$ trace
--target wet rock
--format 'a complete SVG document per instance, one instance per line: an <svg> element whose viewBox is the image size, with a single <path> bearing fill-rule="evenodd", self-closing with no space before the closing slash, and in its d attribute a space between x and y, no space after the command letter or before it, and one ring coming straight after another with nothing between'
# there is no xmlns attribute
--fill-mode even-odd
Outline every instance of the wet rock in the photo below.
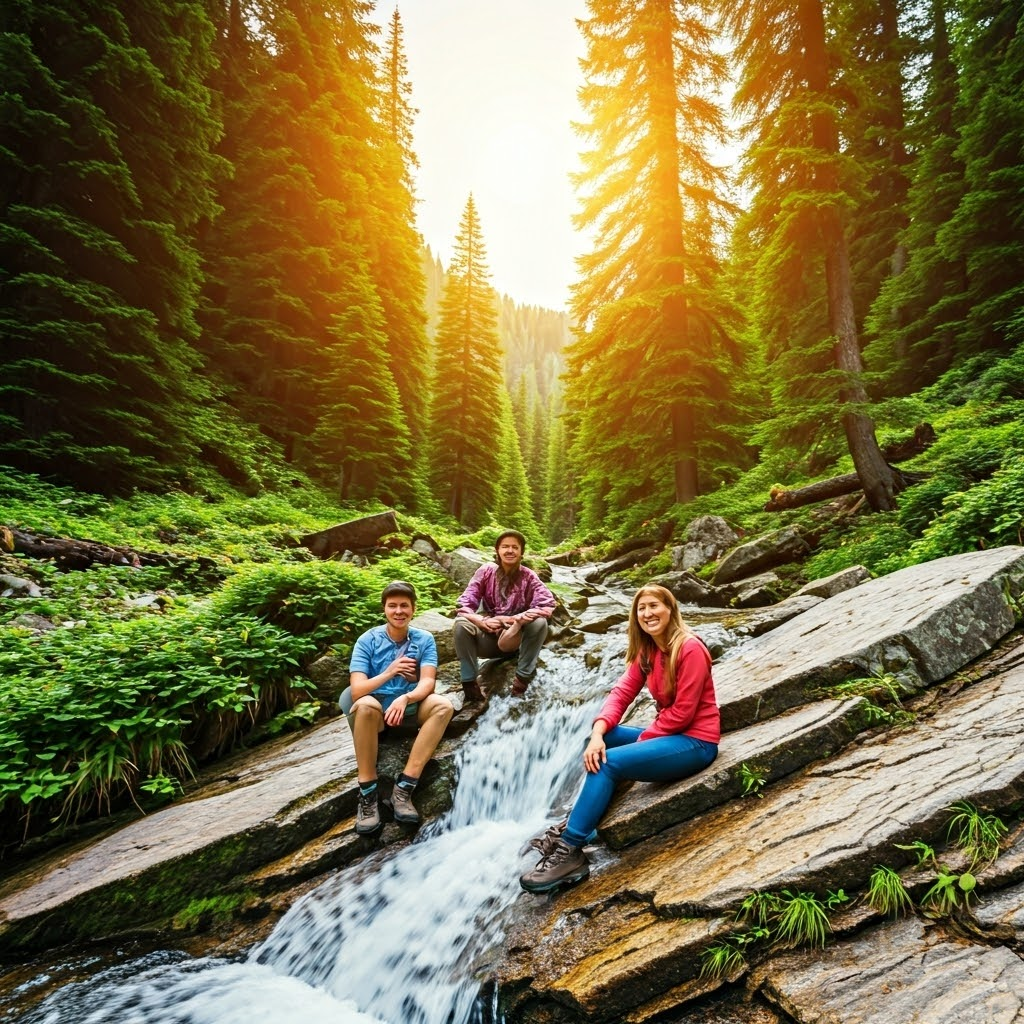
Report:
<svg viewBox="0 0 1024 1024"><path fill-rule="evenodd" d="M455 619L444 614L438 610L434 609L419 614L413 619L411 624L416 627L427 631L433 635L437 649L438 663L443 664L456 659L453 628Z"/></svg>
<svg viewBox="0 0 1024 1024"><path fill-rule="evenodd" d="M779 601L783 585L777 574L769 571L715 588L726 605L741 608L765 607Z"/></svg>
<svg viewBox="0 0 1024 1024"><path fill-rule="evenodd" d="M724 594L703 581L690 571L677 571L651 577L650 583L662 586L669 590L680 604L704 607L726 607L728 602Z"/></svg>
<svg viewBox="0 0 1024 1024"><path fill-rule="evenodd" d="M556 1004L589 1021L645 1020L636 1009L651 1002L653 994L698 979L701 949L728 928L742 899L753 890L863 891L876 863L899 867L910 855L898 847L920 839L941 850L951 805L958 800L979 800L1003 814L1024 797L1024 762L1019 755L1019 734L1024 725L1024 666L1019 665L963 690L930 719L893 733L876 735L788 778L783 786L769 787L762 800L733 801L627 849L594 869L590 880L539 905L534 896L526 919L533 941L509 947L501 977L514 997L522 980L529 979L532 1003L519 1019L528 1023L544 1020L544 1007ZM793 1019L850 1021L859 1016L808 1016ZM600 926L596 940L589 936L595 921ZM841 971L828 984L840 985Z"/></svg>
<svg viewBox="0 0 1024 1024"><path fill-rule="evenodd" d="M744 794L742 766L746 766L766 785L822 758L838 752L860 731L869 725L863 698L817 702L769 721L730 734L713 765L693 777L669 784L634 783L613 802L599 828L599 836L613 848L620 848L647 838ZM758 786L748 799L759 797Z"/></svg>
<svg viewBox="0 0 1024 1024"><path fill-rule="evenodd" d="M883 671L892 673L908 691L921 689L956 672L992 647L1014 627L1014 613L1004 594L1004 586L1017 595L1024 586L1024 548L1005 547L934 560L865 583L818 604L756 640L728 653L714 670L724 729L732 730L804 703L813 692L847 679Z"/></svg>
<svg viewBox="0 0 1024 1024"><path fill-rule="evenodd" d="M810 552L810 547L796 527L788 527L755 539L734 549L724 558L716 571L712 581L715 586L720 586L804 557Z"/></svg>
<svg viewBox="0 0 1024 1024"><path fill-rule="evenodd" d="M580 613L577 628L582 631L594 634L604 634L614 627L628 621L630 605L625 598L612 594L597 594L589 599L586 609Z"/></svg>
<svg viewBox="0 0 1024 1024"><path fill-rule="evenodd" d="M397 521L394 511L388 511L352 520L327 529L306 535L300 538L300 542L317 556L325 559L346 551L356 552L369 550L377 546L383 536L397 531Z"/></svg>
<svg viewBox="0 0 1024 1024"><path fill-rule="evenodd" d="M798 1022L834 1021L867 1024L919 1021L929 1024L1012 1024L1024 1018L1024 962L1010 950L951 940L915 919L874 928L868 936L831 945L823 951L795 953L779 957L754 972L750 985L760 987L777 1006Z"/></svg>
<svg viewBox="0 0 1024 1024"><path fill-rule="evenodd" d="M465 589L474 574L482 565L492 562L490 555L473 548L462 546L441 556L441 565L444 570L461 589Z"/></svg>
<svg viewBox="0 0 1024 1024"><path fill-rule="evenodd" d="M735 632L741 636L758 637L821 603L825 598L810 595L796 596L795 595L775 604L758 610L733 626Z"/></svg>
<svg viewBox="0 0 1024 1024"><path fill-rule="evenodd" d="M871 573L864 567L859 565L847 568L829 576L809 582L794 592L790 597L798 597L808 595L824 598L829 598L868 581L872 578Z"/></svg>
<svg viewBox="0 0 1024 1024"><path fill-rule="evenodd" d="M613 560L603 564L586 575L586 581L593 583L599 583L611 576L638 565L646 563L658 553L658 548L646 546L632 549L620 555Z"/></svg>
<svg viewBox="0 0 1024 1024"><path fill-rule="evenodd" d="M708 515L695 518L687 527L685 543L672 549L672 565L674 570L685 570L698 568L716 559L736 543L741 535L728 524L726 520L719 516Z"/></svg>

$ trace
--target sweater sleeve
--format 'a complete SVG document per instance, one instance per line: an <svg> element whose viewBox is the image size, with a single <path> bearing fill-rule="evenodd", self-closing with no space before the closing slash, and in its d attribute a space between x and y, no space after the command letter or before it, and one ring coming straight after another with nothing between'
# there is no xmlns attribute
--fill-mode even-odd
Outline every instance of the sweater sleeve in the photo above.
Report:
<svg viewBox="0 0 1024 1024"><path fill-rule="evenodd" d="M619 724L626 710L639 693L644 684L644 677L640 668L639 659L636 659L627 669L617 682L605 700L600 712L594 719L595 724L598 720L603 720L609 729L613 728Z"/></svg>
<svg viewBox="0 0 1024 1024"><path fill-rule="evenodd" d="M695 638L690 638L683 645L676 668L676 684L674 700L671 705L660 710L654 722L640 736L640 740L685 732L693 722L699 706L709 674L711 665L710 655L702 642Z"/></svg>
<svg viewBox="0 0 1024 1024"><path fill-rule="evenodd" d="M483 594L484 583L488 570L492 567L484 565L476 570L465 590L457 602L457 615L475 614L479 609Z"/></svg>

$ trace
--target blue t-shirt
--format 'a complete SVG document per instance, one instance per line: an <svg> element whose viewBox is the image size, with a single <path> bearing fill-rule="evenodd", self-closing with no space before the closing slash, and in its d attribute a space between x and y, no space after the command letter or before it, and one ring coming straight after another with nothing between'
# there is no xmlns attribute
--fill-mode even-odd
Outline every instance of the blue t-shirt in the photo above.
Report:
<svg viewBox="0 0 1024 1024"><path fill-rule="evenodd" d="M404 654L417 660L417 680L421 666L438 666L436 644L432 634L425 630L410 626L406 639L397 642L388 635L386 624L381 624L363 633L355 642L350 659L350 672L363 672L369 679L382 672L397 658ZM372 692L376 698L396 697L412 691L418 682L411 682L400 675L396 675Z"/></svg>

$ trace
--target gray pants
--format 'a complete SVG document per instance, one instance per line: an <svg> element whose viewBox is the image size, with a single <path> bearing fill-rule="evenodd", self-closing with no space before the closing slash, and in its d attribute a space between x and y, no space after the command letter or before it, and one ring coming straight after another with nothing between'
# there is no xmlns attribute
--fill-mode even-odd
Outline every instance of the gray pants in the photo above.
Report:
<svg viewBox="0 0 1024 1024"><path fill-rule="evenodd" d="M457 618L454 627L454 644L460 663L460 681L465 682L475 681L477 674L478 659L512 657L500 651L497 645L497 634L490 633L464 618ZM523 625L521 629L521 642L518 652L516 676L527 682L531 681L536 673L537 661L548 631L547 619L541 617Z"/></svg>

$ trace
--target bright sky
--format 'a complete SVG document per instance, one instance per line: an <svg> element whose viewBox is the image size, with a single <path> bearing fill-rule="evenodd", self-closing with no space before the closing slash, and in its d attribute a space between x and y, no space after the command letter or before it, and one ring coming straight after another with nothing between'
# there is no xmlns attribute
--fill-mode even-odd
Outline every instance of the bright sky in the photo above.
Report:
<svg viewBox="0 0 1024 1024"><path fill-rule="evenodd" d="M584 251L583 241L574 234L570 218L576 209L567 174L576 169L580 143L569 124L581 117L575 94L582 79L577 60L585 50L574 20L586 16L585 0L398 0L414 106L419 110L415 120L415 148L420 164L417 180L418 226L426 242L447 268L467 196L472 192L479 214L494 288L521 303L565 310L575 270L574 258ZM396 0L379 0L374 18L386 26L395 8Z"/></svg>

